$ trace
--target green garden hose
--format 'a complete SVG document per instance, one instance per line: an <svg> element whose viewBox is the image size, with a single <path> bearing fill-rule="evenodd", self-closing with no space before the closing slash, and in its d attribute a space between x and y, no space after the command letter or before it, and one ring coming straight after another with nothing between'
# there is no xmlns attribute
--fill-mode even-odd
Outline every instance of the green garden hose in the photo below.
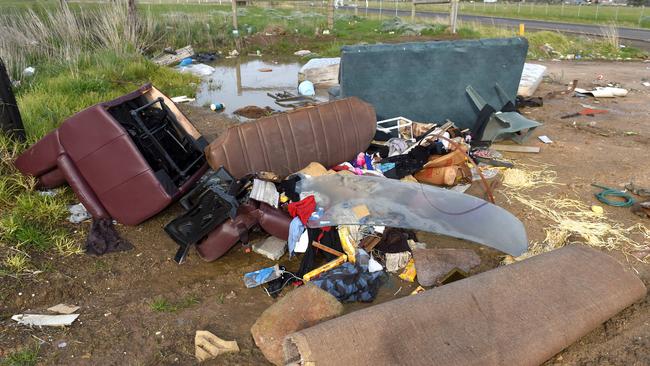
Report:
<svg viewBox="0 0 650 366"><path fill-rule="evenodd" d="M635 202L634 198L629 194L625 192L604 186L593 183L592 186L603 189L603 191L595 194L595 197L601 202L607 205L617 207L628 207L632 206ZM606 197L619 197L624 199L624 201L618 200L611 200Z"/></svg>

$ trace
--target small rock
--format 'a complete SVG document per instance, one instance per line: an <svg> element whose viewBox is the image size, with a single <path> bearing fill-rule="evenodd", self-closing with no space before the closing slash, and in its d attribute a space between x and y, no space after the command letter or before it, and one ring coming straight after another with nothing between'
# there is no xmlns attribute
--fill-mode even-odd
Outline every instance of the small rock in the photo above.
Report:
<svg viewBox="0 0 650 366"><path fill-rule="evenodd" d="M277 260L285 254L287 246L287 241L271 236L264 241L253 244L252 249L254 252L262 255L272 260Z"/></svg>
<svg viewBox="0 0 650 366"><path fill-rule="evenodd" d="M437 284L439 280L455 268L468 272L473 268L480 264L480 258L473 250L465 249L415 249L413 253L418 282L423 286L432 286Z"/></svg>
<svg viewBox="0 0 650 366"><path fill-rule="evenodd" d="M67 342L61 342L59 343L58 343L57 347L60 348L65 348L67 346Z"/></svg>
<svg viewBox="0 0 650 366"><path fill-rule="evenodd" d="M343 308L342 304L333 296L327 292L311 284L307 284L292 291L265 310L252 327L251 330L255 343L269 361L277 365L282 365L284 360L282 344L284 337L299 330L305 329L323 321L341 315Z"/></svg>
<svg viewBox="0 0 650 366"><path fill-rule="evenodd" d="M227 295L226 294L225 299L232 299L236 298L236 293L233 291L232 291Z"/></svg>

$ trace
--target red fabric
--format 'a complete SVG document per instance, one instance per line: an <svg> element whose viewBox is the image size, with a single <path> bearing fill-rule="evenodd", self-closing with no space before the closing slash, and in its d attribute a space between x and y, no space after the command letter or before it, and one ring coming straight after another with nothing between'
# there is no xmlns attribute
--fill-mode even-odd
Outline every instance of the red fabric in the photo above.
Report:
<svg viewBox="0 0 650 366"><path fill-rule="evenodd" d="M320 243L320 241L324 236L325 232L329 232L332 228L331 226L329 227L322 227L319 236L318 236L316 241Z"/></svg>
<svg viewBox="0 0 650 366"><path fill-rule="evenodd" d="M301 201L289 204L288 207L289 214L293 217L298 216L303 224L306 225L308 220L311 215L315 210L316 206L315 198L312 194Z"/></svg>

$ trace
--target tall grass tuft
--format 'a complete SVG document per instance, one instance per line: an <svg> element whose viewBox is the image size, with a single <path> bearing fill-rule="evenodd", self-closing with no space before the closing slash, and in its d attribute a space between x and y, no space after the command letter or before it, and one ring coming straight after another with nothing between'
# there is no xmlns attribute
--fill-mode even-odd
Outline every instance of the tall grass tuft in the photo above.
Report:
<svg viewBox="0 0 650 366"><path fill-rule="evenodd" d="M64 1L60 7L52 8L32 9L0 15L0 56L5 62L14 79L19 79L21 71L31 63L41 60L53 61L74 68L87 53L98 49L109 50L119 54L146 49L155 39L153 18L148 13L140 12L138 20L134 23L128 13L127 0L117 0L111 3L100 5L86 12L82 7L72 11Z"/></svg>
<svg viewBox="0 0 650 366"><path fill-rule="evenodd" d="M607 26L601 27L604 39L609 46L610 46L612 50L617 51L620 49L620 41L618 28L615 23L609 23Z"/></svg>

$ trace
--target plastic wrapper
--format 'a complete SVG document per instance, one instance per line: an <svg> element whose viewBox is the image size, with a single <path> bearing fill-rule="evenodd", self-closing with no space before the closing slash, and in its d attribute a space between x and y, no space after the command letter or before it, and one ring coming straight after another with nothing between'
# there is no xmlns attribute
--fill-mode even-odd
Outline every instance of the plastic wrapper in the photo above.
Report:
<svg viewBox="0 0 650 366"><path fill-rule="evenodd" d="M341 175L337 174L317 177L305 178L298 182L296 189L302 195L307 193L315 195L319 213L308 220L307 227L319 227L343 225L377 225L426 231L467 240L488 246L514 256L519 256L527 250L528 240L523 224L506 210L476 197L431 186L376 177Z"/></svg>
<svg viewBox="0 0 650 366"><path fill-rule="evenodd" d="M244 283L247 288L252 288L263 284L269 282L278 278L282 276L282 272L279 268L279 265L274 265L274 266L261 269L257 271L246 273L244 276Z"/></svg>

